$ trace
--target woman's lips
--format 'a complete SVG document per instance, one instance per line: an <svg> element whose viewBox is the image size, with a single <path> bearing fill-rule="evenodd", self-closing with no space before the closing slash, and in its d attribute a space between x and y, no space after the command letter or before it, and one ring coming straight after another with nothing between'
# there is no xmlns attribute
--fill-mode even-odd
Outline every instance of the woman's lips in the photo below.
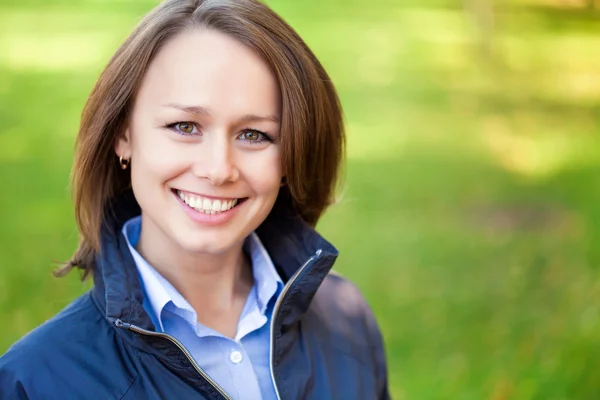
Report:
<svg viewBox="0 0 600 400"><path fill-rule="evenodd" d="M193 195L183 191L177 190L173 190L174 195L183 208L186 213L193 221L211 226L218 225L228 222L238 211L240 207L248 198L235 199L227 198L208 198L203 196Z"/></svg>

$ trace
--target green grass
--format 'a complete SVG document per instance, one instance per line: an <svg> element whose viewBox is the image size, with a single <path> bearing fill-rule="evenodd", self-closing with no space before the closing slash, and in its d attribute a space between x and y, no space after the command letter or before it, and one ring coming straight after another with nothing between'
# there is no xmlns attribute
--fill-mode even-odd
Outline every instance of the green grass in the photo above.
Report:
<svg viewBox="0 0 600 400"><path fill-rule="evenodd" d="M360 1L273 0L269 3L300 32L324 63L340 91L346 114L349 142L346 187L342 199L323 219L318 228L342 251L336 269L359 285L375 311L385 336L392 393L396 399L584 400L600 398L600 271L600 116L597 106L600 95L600 28L598 12L536 5L506 5L499 9L491 61L480 59L477 30L463 10L450 2L375 0L366 5ZM0 351L53 314L90 286L79 283L76 274L61 280L51 278L52 261L67 259L75 247L77 238L67 183L80 110L101 68L141 15L153 5L150 1L86 0L0 1L0 7L0 175L4 190L0 197L0 327Z"/></svg>

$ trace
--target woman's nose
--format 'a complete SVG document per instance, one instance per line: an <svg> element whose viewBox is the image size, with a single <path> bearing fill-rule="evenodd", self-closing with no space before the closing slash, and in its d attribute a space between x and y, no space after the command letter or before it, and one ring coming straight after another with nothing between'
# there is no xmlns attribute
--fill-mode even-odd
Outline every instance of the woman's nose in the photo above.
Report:
<svg viewBox="0 0 600 400"><path fill-rule="evenodd" d="M232 143L225 137L219 137L215 135L206 135L208 136L201 144L202 150L195 174L196 176L207 179L212 185L219 186L229 182L235 182L239 177L239 171L236 165L235 158L235 154Z"/></svg>

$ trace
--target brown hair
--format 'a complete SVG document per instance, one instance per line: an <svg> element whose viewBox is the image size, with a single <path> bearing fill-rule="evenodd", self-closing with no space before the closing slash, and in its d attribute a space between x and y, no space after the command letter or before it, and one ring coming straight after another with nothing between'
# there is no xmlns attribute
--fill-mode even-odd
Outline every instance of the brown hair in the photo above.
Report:
<svg viewBox="0 0 600 400"><path fill-rule="evenodd" d="M93 269L94 257L100 250L100 233L110 199L130 187L130 175L120 169L114 150L115 141L125 130L136 92L153 57L169 39L185 30L199 27L217 30L231 36L257 53L270 67L280 88L282 105L281 138L283 171L294 207L302 219L314 226L324 211L334 200L336 185L345 145L341 107L334 87L328 75L313 53L290 26L264 4L256 0L166 0L147 14L110 60L91 93L83 111L76 146L72 177L72 183L76 218L80 234L79 246L72 259L55 274L62 276L75 267L82 268L84 280Z"/></svg>

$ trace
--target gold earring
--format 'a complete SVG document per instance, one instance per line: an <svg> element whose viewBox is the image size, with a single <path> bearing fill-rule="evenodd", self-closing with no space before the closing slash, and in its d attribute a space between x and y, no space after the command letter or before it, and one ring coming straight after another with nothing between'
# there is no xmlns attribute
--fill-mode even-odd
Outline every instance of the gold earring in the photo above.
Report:
<svg viewBox="0 0 600 400"><path fill-rule="evenodd" d="M127 169L129 164L129 160L125 159L124 160L122 156L119 157L119 162L122 170L126 170Z"/></svg>

